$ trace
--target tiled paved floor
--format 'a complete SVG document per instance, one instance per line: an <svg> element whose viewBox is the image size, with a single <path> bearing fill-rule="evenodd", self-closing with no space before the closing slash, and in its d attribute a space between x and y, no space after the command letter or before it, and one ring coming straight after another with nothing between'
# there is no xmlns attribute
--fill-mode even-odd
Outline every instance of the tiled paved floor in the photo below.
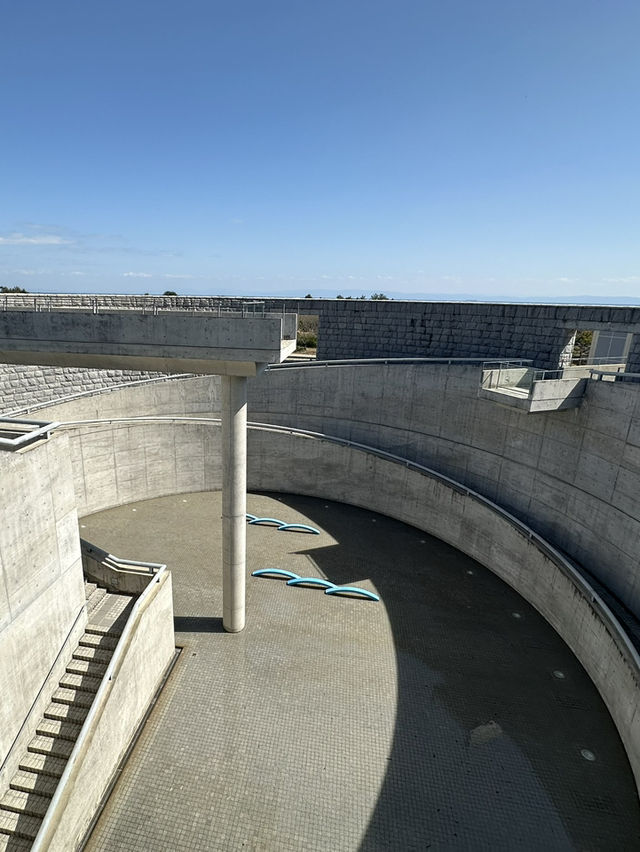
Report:
<svg viewBox="0 0 640 852"><path fill-rule="evenodd" d="M248 511L320 527L320 537L253 527L248 528L248 569L279 567L378 590L383 603L331 598L316 590L295 589L274 580L248 578L248 620L245 632L232 636L221 632L220 503L218 494L198 494L147 501L83 519L82 537L123 557L168 562L173 571L177 640L185 649L88 844L88 850L377 850L640 849L640 814L632 776L616 732L594 688L572 655L536 612L489 572L447 546L395 521L357 509L305 498L250 495ZM580 755L585 748L595 755L593 762Z"/></svg>

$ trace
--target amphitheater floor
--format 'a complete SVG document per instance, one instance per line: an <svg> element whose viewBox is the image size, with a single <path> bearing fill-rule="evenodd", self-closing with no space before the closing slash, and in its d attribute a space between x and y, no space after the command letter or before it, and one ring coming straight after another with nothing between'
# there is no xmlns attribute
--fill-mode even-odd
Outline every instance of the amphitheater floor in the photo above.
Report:
<svg viewBox="0 0 640 852"><path fill-rule="evenodd" d="M82 520L81 536L123 557L167 562L173 571L176 642L185 648L92 834L87 850L284 850L567 849L619 850L640 848L640 811L630 768L611 720L594 687L570 651L529 605L488 571L446 545L410 527L369 512L321 500L283 495L249 495L249 512L313 525L322 531L319 536L248 527L248 570L274 566L378 591L382 603L325 596L322 591L288 587L282 581L247 578L248 618L245 632L231 636L221 630L220 495L208 493L156 499L99 513Z"/></svg>

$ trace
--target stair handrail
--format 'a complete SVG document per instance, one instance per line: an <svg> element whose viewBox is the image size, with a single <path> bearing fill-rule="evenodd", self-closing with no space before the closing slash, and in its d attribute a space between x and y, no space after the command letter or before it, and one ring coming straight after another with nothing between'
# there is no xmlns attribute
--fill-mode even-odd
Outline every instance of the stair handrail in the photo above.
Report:
<svg viewBox="0 0 640 852"><path fill-rule="evenodd" d="M64 811L75 777L80 769L85 751L89 747L94 730L94 725L99 719L121 668L141 617L156 595L158 585L163 585L170 576L166 565L162 565L151 582L135 602L98 689L55 791L32 846L31 852L45 852L49 849L60 819Z"/></svg>

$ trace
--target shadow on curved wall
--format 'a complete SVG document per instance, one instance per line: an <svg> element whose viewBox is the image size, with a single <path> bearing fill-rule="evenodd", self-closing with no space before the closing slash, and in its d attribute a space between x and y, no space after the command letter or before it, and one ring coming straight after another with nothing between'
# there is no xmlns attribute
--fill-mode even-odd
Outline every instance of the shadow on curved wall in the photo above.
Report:
<svg viewBox="0 0 640 852"><path fill-rule="evenodd" d="M323 510L328 501L290 495L270 494L300 512L335 538L339 545L306 552L329 580L346 585L371 580L386 608L394 639L398 675L396 723L386 775L361 844L361 850L446 848L537 849L609 849L638 848L640 813L631 769L611 718L591 681L564 642L527 602L488 570L445 543L387 517L352 507L346 519L335 502ZM584 758L581 750L594 753L595 761Z"/></svg>

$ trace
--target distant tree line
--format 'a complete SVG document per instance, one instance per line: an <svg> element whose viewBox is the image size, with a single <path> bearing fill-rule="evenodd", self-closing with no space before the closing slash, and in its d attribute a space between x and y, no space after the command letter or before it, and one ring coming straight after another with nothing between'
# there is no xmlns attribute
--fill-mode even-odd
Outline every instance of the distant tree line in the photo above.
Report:
<svg viewBox="0 0 640 852"><path fill-rule="evenodd" d="M336 297L337 299L346 300L367 300L367 297L371 300L389 300L390 298L386 294L382 293L374 293L369 297L364 294L358 297L346 296L346 297L339 293ZM315 298L309 292L304 298L309 299Z"/></svg>
<svg viewBox="0 0 640 852"><path fill-rule="evenodd" d="M25 289L17 286L10 287L6 286L0 286L0 293L25 293L29 292Z"/></svg>

